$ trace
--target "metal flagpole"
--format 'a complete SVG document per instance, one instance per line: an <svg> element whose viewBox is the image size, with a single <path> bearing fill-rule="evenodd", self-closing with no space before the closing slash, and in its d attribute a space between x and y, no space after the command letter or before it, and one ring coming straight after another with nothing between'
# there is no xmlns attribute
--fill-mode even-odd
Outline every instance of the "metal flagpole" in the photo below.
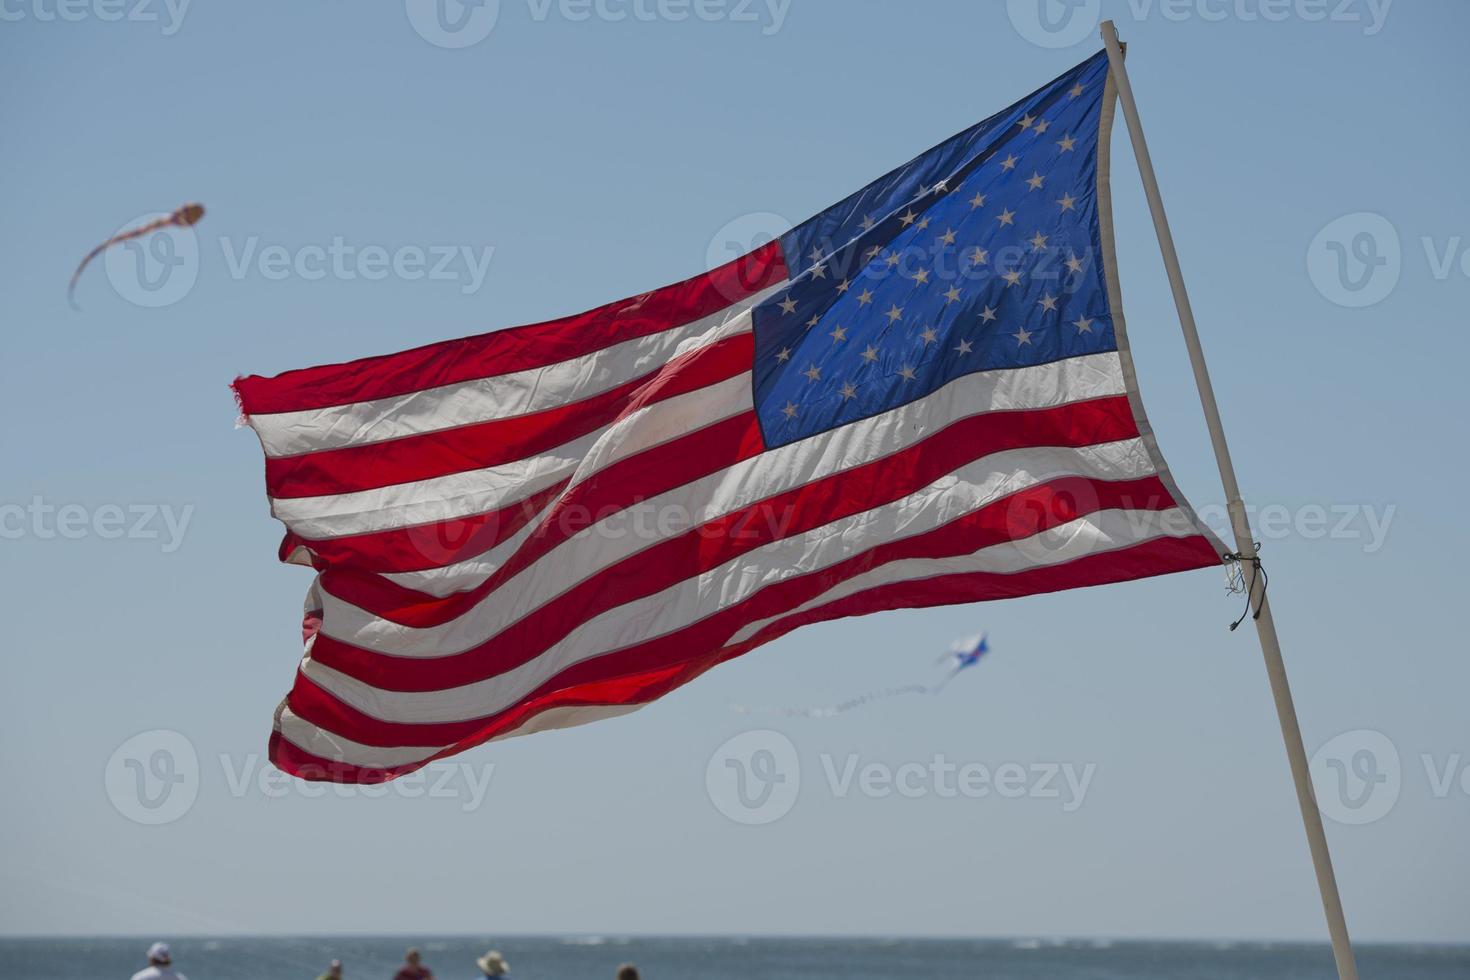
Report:
<svg viewBox="0 0 1470 980"><path fill-rule="evenodd" d="M1253 594L1257 629L1318 882L1340 980L1359 980L1320 813L1310 781L1308 761L1265 588L1256 593L1256 548L1245 511L1194 318L1125 66L1123 54L1112 20L1102 22L1101 32L1163 257L1226 496L1227 506L1242 567L1251 566L1248 588Z"/></svg>

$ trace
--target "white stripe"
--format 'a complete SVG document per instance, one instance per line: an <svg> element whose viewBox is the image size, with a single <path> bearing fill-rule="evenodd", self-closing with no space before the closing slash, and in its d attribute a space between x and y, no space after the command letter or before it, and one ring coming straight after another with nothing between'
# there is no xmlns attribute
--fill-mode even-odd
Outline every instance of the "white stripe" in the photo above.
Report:
<svg viewBox="0 0 1470 980"><path fill-rule="evenodd" d="M486 421L512 418L588 398L659 369L684 342L736 317L767 296L779 285L693 322L625 342L552 365L436 387L385 398L311 410L251 415L248 421L259 435L267 456L286 456L352 445L362 445Z"/></svg>
<svg viewBox="0 0 1470 980"><path fill-rule="evenodd" d="M395 624L327 593L323 631L338 640L397 656L445 656L478 645L530 612L611 565L654 544L670 530L684 531L782 492L898 452L962 418L997 410L1034 409L1121 393L1122 378L1116 354L1107 353L1026 368L965 375L922 400L766 452L641 503L635 513L619 512L581 531L515 575L456 619L435 627L416 629ZM1035 452L1028 449L999 454L1010 465L1024 468ZM638 521L655 525L640 529Z"/></svg>
<svg viewBox="0 0 1470 980"><path fill-rule="evenodd" d="M423 570L397 573L379 573L383 578L400 586L434 596L441 597L472 588L497 571L522 544L535 532L541 518L555 501L550 501L510 537L478 555L452 564Z"/></svg>
<svg viewBox="0 0 1470 980"><path fill-rule="evenodd" d="M747 372L688 393L648 405L616 421L603 432L605 436L593 446L574 475L570 486L576 486L617 462L708 426L754 410L751 372Z"/></svg>
<svg viewBox="0 0 1470 980"><path fill-rule="evenodd" d="M344 494L296 498L271 498L271 513L302 537L316 539L375 532L475 515L510 505L570 476L599 436L595 431L538 456L448 476Z"/></svg>
<svg viewBox="0 0 1470 980"><path fill-rule="evenodd" d="M440 751L444 747L408 746L387 748L365 745L319 727L299 717L287 707L280 711L276 730L287 740L302 750L320 758L373 768L389 768L413 763L429 757Z"/></svg>
<svg viewBox="0 0 1470 980"><path fill-rule="evenodd" d="M488 741L493 743L515 736L574 727L614 717L630 714L646 706L645 702L631 704L568 706L549 709L534 716L517 727L501 733Z"/></svg>
<svg viewBox="0 0 1470 980"><path fill-rule="evenodd" d="M386 721L412 723L449 722L481 717L508 707L569 666L682 628L746 599L767 586L831 566L880 543L901 540L947 524L997 496L995 488L1008 486L1015 474L993 473L953 474L907 498L771 544L642 599L616 607L586 621L537 658L493 677L444 691L396 692L379 689L307 658L301 668L308 677L356 709ZM1182 537L1199 533L1185 513L1174 511L1100 511L1021 541L983 548L971 555L945 560L954 571L1010 572L1062 562L1164 533ZM1153 472L1138 440L1127 440L1125 452L1110 461L1099 459L1105 469ZM1074 453L1104 456L1097 446Z"/></svg>

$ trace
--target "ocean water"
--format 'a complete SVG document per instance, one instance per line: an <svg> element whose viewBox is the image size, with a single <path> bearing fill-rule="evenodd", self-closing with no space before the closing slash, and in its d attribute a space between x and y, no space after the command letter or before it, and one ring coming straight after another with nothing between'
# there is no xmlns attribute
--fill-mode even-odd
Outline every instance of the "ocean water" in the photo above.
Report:
<svg viewBox="0 0 1470 980"><path fill-rule="evenodd" d="M390 980L407 945L417 945L438 980L479 980L474 959L492 945L509 959L512 980L611 980L619 963L633 960L648 980L844 980L852 978L977 978L988 980L1333 980L1336 975L1326 946L1264 943L1181 943L1050 939L968 940L544 937L455 938L277 937L184 938L171 940L176 968L192 980L313 980L333 957L345 961L344 980ZM0 939L0 975L31 980L126 980L139 967L150 938ZM1359 949L1359 968L1364 980L1470 980L1470 946L1369 946Z"/></svg>

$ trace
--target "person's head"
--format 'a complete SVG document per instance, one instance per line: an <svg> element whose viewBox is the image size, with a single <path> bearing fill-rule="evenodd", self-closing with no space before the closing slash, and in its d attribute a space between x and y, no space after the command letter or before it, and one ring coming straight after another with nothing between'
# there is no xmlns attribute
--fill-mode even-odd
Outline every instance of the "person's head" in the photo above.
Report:
<svg viewBox="0 0 1470 980"><path fill-rule="evenodd" d="M410 965L417 967L420 963L420 951L416 948L410 947L405 954L405 961Z"/></svg>
<svg viewBox="0 0 1470 980"><path fill-rule="evenodd" d="M330 962L327 972L327 975L334 978L340 978L342 975L342 964L340 960L335 959Z"/></svg>
<svg viewBox="0 0 1470 980"><path fill-rule="evenodd" d="M625 963L618 968L616 976L616 980L640 980L640 975L636 966L631 963Z"/></svg>
<svg viewBox="0 0 1470 980"><path fill-rule="evenodd" d="M156 942L148 948L147 955L149 964L155 966L168 966L171 962L171 950L167 943L161 942Z"/></svg>
<svg viewBox="0 0 1470 980"><path fill-rule="evenodd" d="M492 978L506 976L509 972L508 964L500 952L492 949L476 960L476 964L484 975Z"/></svg>

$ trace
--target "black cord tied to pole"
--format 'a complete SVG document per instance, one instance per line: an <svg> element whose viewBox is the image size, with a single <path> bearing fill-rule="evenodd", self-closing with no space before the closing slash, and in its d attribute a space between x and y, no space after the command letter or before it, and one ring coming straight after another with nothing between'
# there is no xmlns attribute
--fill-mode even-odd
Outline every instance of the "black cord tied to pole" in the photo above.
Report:
<svg viewBox="0 0 1470 980"><path fill-rule="evenodd" d="M1260 545L1258 541L1255 545L1257 554L1247 557L1242 552L1228 553L1223 558L1236 564L1235 577L1227 589L1232 593L1245 592L1245 608L1236 621L1228 626L1233 633L1251 611L1251 603L1257 577L1261 579L1260 602L1256 606L1252 620L1260 619L1262 605L1265 600L1269 578L1259 556ZM1240 566L1248 563L1251 567L1250 581L1246 582Z"/></svg>

